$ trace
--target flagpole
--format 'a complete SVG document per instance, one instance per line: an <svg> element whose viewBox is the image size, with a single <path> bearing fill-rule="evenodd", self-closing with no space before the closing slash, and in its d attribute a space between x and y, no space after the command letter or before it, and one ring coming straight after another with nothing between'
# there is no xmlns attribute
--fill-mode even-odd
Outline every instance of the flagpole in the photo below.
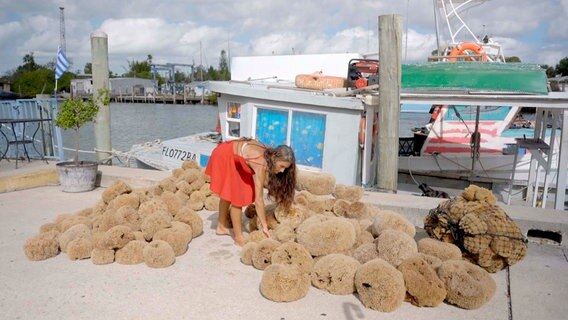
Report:
<svg viewBox="0 0 568 320"><path fill-rule="evenodd" d="M59 161L63 161L64 159L64 153L62 137L61 130L59 127L55 127L55 132L58 150L58 155ZM55 110L52 110L58 113L59 111L57 95L58 79L57 74L56 76L57 71L55 69L55 85L54 92L55 106ZM55 118L56 113L55 115L52 111L52 119ZM56 61L56 66L57 64L57 59ZM58 48L58 52L59 54L59 50Z"/></svg>

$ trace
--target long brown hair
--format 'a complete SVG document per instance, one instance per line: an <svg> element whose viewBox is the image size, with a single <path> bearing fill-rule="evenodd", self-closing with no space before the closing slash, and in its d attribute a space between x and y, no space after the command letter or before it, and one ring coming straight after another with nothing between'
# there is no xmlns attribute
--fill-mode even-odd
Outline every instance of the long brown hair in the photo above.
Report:
<svg viewBox="0 0 568 320"><path fill-rule="evenodd" d="M275 148L267 148L264 153L264 157L267 163L268 179L267 187L269 196L273 197L277 204L289 207L294 199L295 186L296 184L296 162L293 150L289 146L281 145ZM285 161L290 162L290 166L287 169L280 173L274 173L273 167L277 161Z"/></svg>

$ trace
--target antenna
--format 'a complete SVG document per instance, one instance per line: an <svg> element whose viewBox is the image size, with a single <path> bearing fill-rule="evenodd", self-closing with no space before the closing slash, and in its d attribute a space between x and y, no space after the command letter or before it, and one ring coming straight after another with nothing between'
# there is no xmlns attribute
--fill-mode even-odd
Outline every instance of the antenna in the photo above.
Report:
<svg viewBox="0 0 568 320"><path fill-rule="evenodd" d="M60 46L64 52L66 52L66 48L65 31L64 9L64 8L65 7L59 7L60 11Z"/></svg>

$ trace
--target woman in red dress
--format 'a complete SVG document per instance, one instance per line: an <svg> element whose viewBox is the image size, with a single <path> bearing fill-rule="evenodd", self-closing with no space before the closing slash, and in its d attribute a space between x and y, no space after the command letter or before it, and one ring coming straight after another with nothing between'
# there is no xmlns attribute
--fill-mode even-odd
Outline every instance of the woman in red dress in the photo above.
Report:
<svg viewBox="0 0 568 320"><path fill-rule="evenodd" d="M270 148L255 140L245 138L222 143L214 149L206 167L205 173L210 176L210 190L220 196L218 224L216 230L217 235L230 235L229 220L230 217L233 227L235 243L240 246L244 245L244 237L242 231L242 208L254 202L260 222L260 228L268 237L269 235L266 218L263 191L266 182L269 196L273 197L278 205L290 206L293 200L296 177L295 155L292 149L286 145L282 145L275 148Z"/></svg>

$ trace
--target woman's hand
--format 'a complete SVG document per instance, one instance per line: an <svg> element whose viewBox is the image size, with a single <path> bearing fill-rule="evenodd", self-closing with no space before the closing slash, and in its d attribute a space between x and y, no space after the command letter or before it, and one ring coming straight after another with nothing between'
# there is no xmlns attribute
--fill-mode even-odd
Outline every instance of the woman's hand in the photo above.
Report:
<svg viewBox="0 0 568 320"><path fill-rule="evenodd" d="M262 228L263 233L269 238L271 238L271 236L269 230L267 226L263 225Z"/></svg>

